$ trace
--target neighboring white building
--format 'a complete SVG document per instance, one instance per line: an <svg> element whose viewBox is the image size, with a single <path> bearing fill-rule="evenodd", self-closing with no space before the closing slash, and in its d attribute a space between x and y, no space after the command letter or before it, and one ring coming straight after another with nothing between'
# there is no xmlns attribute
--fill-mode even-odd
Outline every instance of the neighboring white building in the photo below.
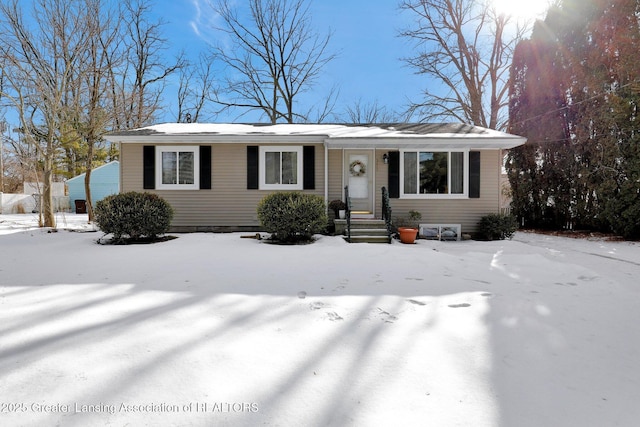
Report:
<svg viewBox="0 0 640 427"><path fill-rule="evenodd" d="M26 213L37 212L41 204L41 199L38 195L42 194L44 184L36 182L23 182L23 193L16 194L0 193L0 213L9 214ZM66 195L65 186L65 182L54 182L52 190L54 209L56 211L69 211L69 201Z"/></svg>

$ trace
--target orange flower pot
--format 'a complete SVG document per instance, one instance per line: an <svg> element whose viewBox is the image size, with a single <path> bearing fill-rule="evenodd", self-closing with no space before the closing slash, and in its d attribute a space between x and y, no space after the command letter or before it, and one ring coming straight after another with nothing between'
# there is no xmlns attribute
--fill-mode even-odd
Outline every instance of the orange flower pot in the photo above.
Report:
<svg viewBox="0 0 640 427"><path fill-rule="evenodd" d="M407 244L414 244L418 233L418 229L409 227L399 227L398 230L401 242Z"/></svg>

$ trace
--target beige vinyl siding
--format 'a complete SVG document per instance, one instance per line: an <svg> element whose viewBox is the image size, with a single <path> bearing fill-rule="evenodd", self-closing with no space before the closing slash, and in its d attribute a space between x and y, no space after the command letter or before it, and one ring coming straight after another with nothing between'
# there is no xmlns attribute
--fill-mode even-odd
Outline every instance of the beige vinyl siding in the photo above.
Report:
<svg viewBox="0 0 640 427"><path fill-rule="evenodd" d="M416 210L422 213L422 223L451 223L460 224L464 233L472 233L476 231L477 224L482 216L491 213L498 213L500 204L500 184L499 180L501 168L499 150L483 150L481 154L481 178L480 199L430 199L426 200L414 199L391 199L392 217L406 216L409 210ZM329 150L329 199L340 198L342 194L342 150ZM381 190L383 186L388 188L388 165L383 163L382 155L392 150L375 150L376 175L375 190L375 216L380 219L382 202Z"/></svg>
<svg viewBox="0 0 640 427"><path fill-rule="evenodd" d="M500 174L501 168L499 150L482 150L481 155L480 184L480 198L456 199L429 199L425 200L415 199L391 199L392 217L406 216L410 210L418 210L422 215L421 223L434 223L461 224L462 232L467 233L472 233L476 231L478 223L481 217L490 213L500 213ZM376 216L381 217L381 197L380 188L388 185L388 165L382 164L381 155L376 155L378 173L376 177Z"/></svg>
<svg viewBox="0 0 640 427"><path fill-rule="evenodd" d="M256 210L258 202L266 195L274 191L247 190L247 144L212 144L212 190L143 190L143 146L153 144L121 144L121 157L124 161L121 165L121 191L147 191L157 194L167 200L174 209L175 213L171 228L176 231L212 230L223 229L258 229L259 225ZM318 143L315 150L315 190L304 190L304 192L324 196L324 147ZM169 143L161 145L173 145Z"/></svg>
<svg viewBox="0 0 640 427"><path fill-rule="evenodd" d="M343 175L342 171L343 165L343 149L333 149L328 151L328 201L338 199L343 200Z"/></svg>
<svg viewBox="0 0 640 427"><path fill-rule="evenodd" d="M121 143L121 191L149 191L164 197L174 208L175 214L172 226L177 231L240 229L259 229L256 211L257 203L271 191L246 189L247 146L257 144L212 144L212 190L143 190L143 146L154 144ZM426 200L406 199L391 199L392 217L404 216L412 209L420 211L423 216L422 223L458 223L462 225L462 231L468 233L476 231L477 223L483 215L500 212L500 180L501 162L499 150L482 150L481 155L481 186L479 199L430 199ZM328 201L343 198L343 149L329 149L328 154ZM388 187L388 166L383 163L382 156L391 149L377 149L375 153L376 172L375 177L375 217L381 217L381 187ZM324 197L324 145L315 143L315 190L304 190ZM163 145L176 145L174 141Z"/></svg>

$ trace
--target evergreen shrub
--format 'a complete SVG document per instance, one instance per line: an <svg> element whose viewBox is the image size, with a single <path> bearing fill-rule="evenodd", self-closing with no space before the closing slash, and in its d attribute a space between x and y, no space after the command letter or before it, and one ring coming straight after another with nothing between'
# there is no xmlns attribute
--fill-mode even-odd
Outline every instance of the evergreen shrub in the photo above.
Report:
<svg viewBox="0 0 640 427"><path fill-rule="evenodd" d="M152 240L168 231L173 217L173 209L167 201L157 195L149 193L129 192L109 196L97 202L94 210L96 223L104 233L113 235L114 241L121 242L127 239L136 240L144 238Z"/></svg>
<svg viewBox="0 0 640 427"><path fill-rule="evenodd" d="M627 180L619 186L619 190L612 193L616 196L607 199L604 203L605 207L603 216L607 218L611 224L611 230L624 238L630 240L636 240L640 239L640 193L637 182L632 182L635 180Z"/></svg>
<svg viewBox="0 0 640 427"><path fill-rule="evenodd" d="M284 243L295 243L311 241L314 234L324 232L328 221L327 208L323 198L319 196L297 192L278 192L265 196L259 203L257 209L258 217L263 228L270 233L273 240Z"/></svg>
<svg viewBox="0 0 640 427"><path fill-rule="evenodd" d="M518 226L516 218L512 215L494 214L490 214L482 217L478 225L478 234L481 239L490 240L499 240L510 239L517 230Z"/></svg>

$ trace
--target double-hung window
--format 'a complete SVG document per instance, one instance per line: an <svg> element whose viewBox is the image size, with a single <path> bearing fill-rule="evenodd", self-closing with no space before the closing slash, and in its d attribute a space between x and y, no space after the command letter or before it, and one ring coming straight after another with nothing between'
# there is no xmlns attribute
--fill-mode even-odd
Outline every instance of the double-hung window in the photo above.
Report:
<svg viewBox="0 0 640 427"><path fill-rule="evenodd" d="M158 189L199 189L199 150L197 146L157 146L156 150L156 180Z"/></svg>
<svg viewBox="0 0 640 427"><path fill-rule="evenodd" d="M465 197L468 193L467 185L468 179L468 151L410 151L406 150L401 152L401 197L408 198L454 198Z"/></svg>
<svg viewBox="0 0 640 427"><path fill-rule="evenodd" d="M260 189L270 190L275 189L280 189L299 190L303 189L302 152L302 147L268 146L260 146L259 168L260 172Z"/></svg>

